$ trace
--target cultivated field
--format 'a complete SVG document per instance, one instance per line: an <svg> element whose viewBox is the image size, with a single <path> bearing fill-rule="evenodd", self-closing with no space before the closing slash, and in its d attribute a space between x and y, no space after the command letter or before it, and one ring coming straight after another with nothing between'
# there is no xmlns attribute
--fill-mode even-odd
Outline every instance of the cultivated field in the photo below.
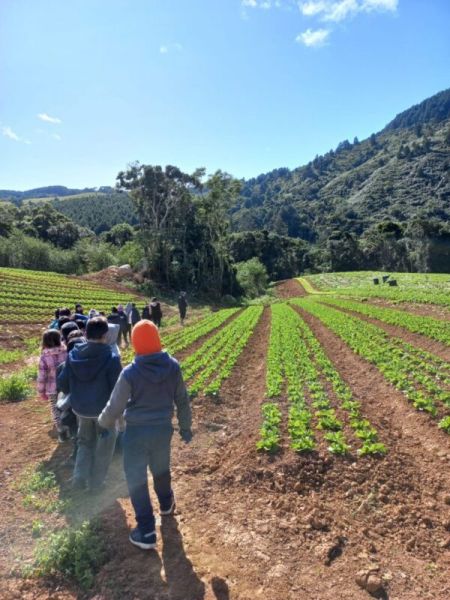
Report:
<svg viewBox="0 0 450 600"><path fill-rule="evenodd" d="M73 499L68 491L69 468L66 463L70 449L56 442L47 406L37 399L33 391L38 335L57 305L78 302L104 309L135 296L75 278L1 269L3 312L2 316L0 478L2 521L0 528L0 570L5 598L56 598L216 600L362 599L371 597L411 600L426 598L441 600L450 598L450 275L390 274L398 286L391 286L377 273L330 273L283 282L277 288L279 299L271 305L194 311L183 329L173 321L161 331L165 347L180 360L193 405L194 440L188 447L174 440L173 471L178 517L161 524L157 553L144 553L130 546L126 533L134 521L118 457L112 467L106 491L99 496ZM129 349L122 354L124 364L133 359Z"/></svg>

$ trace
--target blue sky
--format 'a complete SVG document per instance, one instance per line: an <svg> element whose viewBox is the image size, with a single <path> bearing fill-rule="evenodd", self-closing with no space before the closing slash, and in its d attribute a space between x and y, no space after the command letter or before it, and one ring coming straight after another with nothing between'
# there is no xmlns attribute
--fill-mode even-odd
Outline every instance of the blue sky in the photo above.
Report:
<svg viewBox="0 0 450 600"><path fill-rule="evenodd" d="M450 85L450 1L439 0L139 0L0 0L0 189L21 189L58 184L73 187L113 185L118 171L134 160L150 164L174 164L189 172L204 165L210 173L220 168L238 177L251 177L278 167L297 167L346 139L364 138L383 127L395 114Z"/></svg>

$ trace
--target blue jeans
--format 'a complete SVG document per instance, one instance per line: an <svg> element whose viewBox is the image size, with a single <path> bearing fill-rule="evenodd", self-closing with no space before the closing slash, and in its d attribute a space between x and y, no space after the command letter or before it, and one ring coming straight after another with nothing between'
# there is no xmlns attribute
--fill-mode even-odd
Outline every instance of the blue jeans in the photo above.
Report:
<svg viewBox="0 0 450 600"><path fill-rule="evenodd" d="M73 476L74 480L82 480L88 483L92 489L101 486L103 483L113 456L116 438L116 434L115 429L109 430L109 434L105 437L100 437L99 427L96 419L82 417L78 417L78 429L77 436L78 448Z"/></svg>
<svg viewBox="0 0 450 600"><path fill-rule="evenodd" d="M173 497L171 486L170 461L170 452L173 429L172 424L160 425L150 425L136 426L127 424L123 439L123 447L124 469L131 500L135 513L138 528L145 534L155 531L155 520L149 493L147 474L147 468L149 467L153 477L154 488L162 510L167 510L171 505Z"/></svg>

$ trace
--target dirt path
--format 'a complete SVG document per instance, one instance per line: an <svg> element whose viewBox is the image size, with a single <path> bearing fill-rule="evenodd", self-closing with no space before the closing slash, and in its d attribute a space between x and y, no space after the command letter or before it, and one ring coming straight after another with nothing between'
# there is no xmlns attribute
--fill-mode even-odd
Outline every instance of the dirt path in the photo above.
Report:
<svg viewBox="0 0 450 600"><path fill-rule="evenodd" d="M257 453L255 445L261 420L259 407L264 400L266 356L271 314L267 308L218 399L198 397L193 403L195 439L189 446L183 445L175 434L173 458L174 487L178 503L177 519L169 519L159 530L158 553L146 553L133 548L127 540L128 528L134 524L119 462L110 472L108 491L96 500L88 499L86 513L102 512L102 526L111 557L97 577L95 587L88 597L103 600L130 598L134 600L337 600L367 600L369 596L354 583L357 571L374 565L385 578L386 598L401 600L447 600L450 592L448 551L441 545L447 541L450 512L449 466L450 450L448 440L428 419L410 408L406 400L389 385L375 368L356 356L342 342L312 317L305 317L363 406L363 412L378 428L391 453L384 459L348 460L325 455L298 456L288 449L275 457ZM0 407L0 477L2 504L0 563L9 571L17 557L30 555L29 533L32 516L21 507L10 485L25 464L48 458L61 479L69 474L63 463L68 451L49 437L48 410L34 401ZM84 598L75 590L7 576L2 598L48 599Z"/></svg>
<svg viewBox="0 0 450 600"><path fill-rule="evenodd" d="M295 297L301 297L307 295L305 290L301 284L295 279L288 279L280 282L276 284L276 292L279 297L283 299L287 299Z"/></svg>

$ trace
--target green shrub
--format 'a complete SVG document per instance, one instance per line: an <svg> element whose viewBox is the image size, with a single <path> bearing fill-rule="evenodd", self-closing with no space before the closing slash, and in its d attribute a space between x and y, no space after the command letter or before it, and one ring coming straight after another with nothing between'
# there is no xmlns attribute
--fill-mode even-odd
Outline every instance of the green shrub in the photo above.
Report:
<svg viewBox="0 0 450 600"><path fill-rule="evenodd" d="M0 402L17 402L26 399L31 393L31 388L26 378L21 374L13 374L13 375L0 379Z"/></svg>
<svg viewBox="0 0 450 600"><path fill-rule="evenodd" d="M246 297L251 298L255 298L265 292L268 284L268 277L266 268L257 258L253 258L247 261L236 263L236 278Z"/></svg>
<svg viewBox="0 0 450 600"><path fill-rule="evenodd" d="M95 575L101 566L106 562L107 556L105 548L96 526L89 522L84 522L79 528L67 528L53 533L37 542L33 565L26 574L37 577L61 576L76 582L80 587L86 590L93 586Z"/></svg>

